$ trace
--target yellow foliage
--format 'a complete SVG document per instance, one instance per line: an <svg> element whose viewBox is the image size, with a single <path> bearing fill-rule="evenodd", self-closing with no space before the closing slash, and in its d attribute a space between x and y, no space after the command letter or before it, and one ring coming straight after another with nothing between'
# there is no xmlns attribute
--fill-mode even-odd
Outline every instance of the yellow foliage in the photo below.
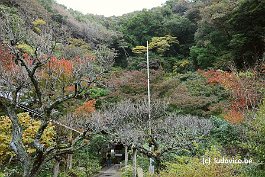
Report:
<svg viewBox="0 0 265 177"><path fill-rule="evenodd" d="M71 54L71 51L77 54L78 52L78 55L87 57L92 56L93 56L92 49L91 51L91 46L82 39L73 38L69 38L68 41L69 44L67 46L66 45L64 50L70 52Z"/></svg>
<svg viewBox="0 0 265 177"><path fill-rule="evenodd" d="M182 59L184 60L177 61L173 67L175 73L176 72L181 72L186 70L190 67L191 63L188 59Z"/></svg>
<svg viewBox="0 0 265 177"><path fill-rule="evenodd" d="M91 47L87 44L89 43L87 43L82 39L73 38L69 38L68 41L70 46L79 47L80 47L87 50L91 50Z"/></svg>
<svg viewBox="0 0 265 177"><path fill-rule="evenodd" d="M132 49L132 52L136 54L146 53L147 51L147 47L143 46L136 46L136 47Z"/></svg>
<svg viewBox="0 0 265 177"><path fill-rule="evenodd" d="M33 31L38 34L39 34L43 31L41 29L37 27L33 27Z"/></svg>
<svg viewBox="0 0 265 177"><path fill-rule="evenodd" d="M149 47L154 50L158 52L156 53L163 54L167 51L168 51L170 47L174 44L178 44L179 43L176 37L174 37L170 35L167 35L163 37L153 37L151 40Z"/></svg>
<svg viewBox="0 0 265 177"><path fill-rule="evenodd" d="M38 34L39 34L43 31L40 29L40 26L46 25L46 21L45 21L42 19L36 19L36 20L32 22L33 26L33 31L37 33Z"/></svg>
<svg viewBox="0 0 265 177"><path fill-rule="evenodd" d="M31 23L36 27L37 26L43 25L46 25L46 21L45 21L42 19L37 19Z"/></svg>
<svg viewBox="0 0 265 177"><path fill-rule="evenodd" d="M20 113L19 115L18 113L19 122L23 130L23 133L22 137L23 143L28 153L33 153L37 150L31 146L31 144L34 140L34 138L38 129L41 124L41 122L36 120L31 119L28 113ZM0 119L0 164L9 158L15 155L10 148L9 145L11 141L12 135L12 125L10 119L6 116L1 116ZM45 130L41 138L41 142L46 146L44 147L49 147L55 145L55 141L54 140L56 132L55 131L55 127L50 123L46 129Z"/></svg>
<svg viewBox="0 0 265 177"><path fill-rule="evenodd" d="M24 53L28 53L26 54L33 55L34 53L34 49L30 46L28 44L22 43L23 44L19 44L18 43L17 48L23 52Z"/></svg>

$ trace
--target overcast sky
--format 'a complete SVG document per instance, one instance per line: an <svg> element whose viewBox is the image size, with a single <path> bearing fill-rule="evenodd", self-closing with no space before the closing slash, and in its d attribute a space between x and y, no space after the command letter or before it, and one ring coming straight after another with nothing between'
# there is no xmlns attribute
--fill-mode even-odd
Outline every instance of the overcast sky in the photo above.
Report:
<svg viewBox="0 0 265 177"><path fill-rule="evenodd" d="M57 2L75 10L81 11L83 14L90 13L99 15L110 16L119 16L126 13L132 12L137 10L141 10L144 8L150 9L150 8L158 6L159 6L167 1L165 0L56 0Z"/></svg>

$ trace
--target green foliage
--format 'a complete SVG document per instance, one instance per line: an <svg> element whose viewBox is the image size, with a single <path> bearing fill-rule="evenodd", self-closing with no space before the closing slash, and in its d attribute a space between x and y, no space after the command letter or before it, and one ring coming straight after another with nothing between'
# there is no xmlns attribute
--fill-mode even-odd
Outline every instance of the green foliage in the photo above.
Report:
<svg viewBox="0 0 265 177"><path fill-rule="evenodd" d="M22 168L20 166L10 163L9 164L7 163L5 164L0 166L0 177L2 174L2 177L15 177L19 176L20 177L22 173Z"/></svg>
<svg viewBox="0 0 265 177"><path fill-rule="evenodd" d="M170 111L174 111L178 112L182 114L189 114L203 116L218 115L222 113L225 107L226 100L228 99L228 93L219 85L209 85L205 79L199 73L195 72L188 72L184 74L176 74L175 76L171 76L162 80L157 81L157 84L155 84L153 91L159 98L164 98L169 99L170 107Z"/></svg>
<svg viewBox="0 0 265 177"><path fill-rule="evenodd" d="M149 158L144 156L138 155L137 158L137 166L142 169L143 169L143 172L146 173L147 173L149 169L150 159Z"/></svg>
<svg viewBox="0 0 265 177"><path fill-rule="evenodd" d="M91 159L95 159L101 162L102 162L103 159L101 159L105 157L101 156L101 154L105 152L103 151L106 150L108 146L109 142L109 138L107 136L101 135L94 135L91 139L87 148L80 152L85 154L85 153L89 154L89 155ZM79 156L78 156L76 157L81 157ZM89 158L88 156L87 158Z"/></svg>
<svg viewBox="0 0 265 177"><path fill-rule="evenodd" d="M252 66L260 59L261 59L264 52L264 40L262 40L262 30L264 27L265 22L261 14L265 13L264 7L265 3L262 1L253 1L243 0L241 1L236 1L232 4L227 1L212 1L211 3L205 4L201 13L202 18L199 22L198 29L195 35L195 40L196 44L191 48L190 55L196 67L206 68L216 66L226 68L233 61L239 69Z"/></svg>
<svg viewBox="0 0 265 177"><path fill-rule="evenodd" d="M177 37L178 40L180 45L178 51L180 53L186 57L187 57L189 53L189 49L192 45L194 38L194 34L196 30L196 25L187 18L178 14L175 14L164 20L164 25L163 23L165 33Z"/></svg>
<svg viewBox="0 0 265 177"><path fill-rule="evenodd" d="M265 100L263 100L263 102L260 106L258 111L255 116L255 119L249 122L248 122L247 141L248 142L243 142L243 147L247 148L254 156L256 160L263 163L262 167L264 167L265 157L265 113Z"/></svg>
<svg viewBox="0 0 265 177"><path fill-rule="evenodd" d="M43 6L44 6L47 11L52 12L53 12L53 10L52 5L56 2L53 0L38 0L42 5Z"/></svg>
<svg viewBox="0 0 265 177"><path fill-rule="evenodd" d="M106 89L96 87L92 87L94 88L89 89L90 95L90 97L94 99L105 96L109 94L109 91Z"/></svg>
<svg viewBox="0 0 265 177"><path fill-rule="evenodd" d="M0 5L0 16L2 20L0 22L1 28L3 28L1 32L2 33L0 37L5 40L10 36L9 31L12 31L13 35L15 35L16 38L18 34L19 35L21 35L18 37L23 37L21 36L23 33L23 29L22 29L25 22L19 15L18 13L18 9L14 7L9 7L4 5ZM4 29L7 27L9 29ZM1 24L1 23L5 23L6 24Z"/></svg>
<svg viewBox="0 0 265 177"><path fill-rule="evenodd" d="M255 164L251 164L245 167L244 167L243 171L245 175L245 176L250 177L264 177L265 172L264 169L260 168L259 165L254 163Z"/></svg>
<svg viewBox="0 0 265 177"><path fill-rule="evenodd" d="M160 11L159 10L155 11L145 9L145 10L137 12L133 14L126 16L125 17L120 19L120 27L119 27L121 31L124 35L125 40L129 43L129 47L131 48L138 45L143 45L154 36L160 36L161 32L163 17Z"/></svg>
<svg viewBox="0 0 265 177"><path fill-rule="evenodd" d="M200 176L214 177L218 176L219 177L230 177L234 176L237 177L242 176L238 170L240 169L240 165L236 164L218 164L213 162L213 158L230 158L232 157L223 156L219 150L214 147L207 151L203 157L188 157L183 156L181 157L177 157L174 163L170 162L171 163L165 163L166 167L166 169L162 171L159 175L161 177L184 177L182 176L189 177L202 177ZM212 161L212 163L208 164L203 164L202 162L204 156L204 158L208 159L209 157ZM235 157L238 158L240 157Z"/></svg>
<svg viewBox="0 0 265 177"><path fill-rule="evenodd" d="M92 136L87 145L81 148L74 152L73 157L73 168L70 170L64 170L58 175L61 177L73 177L71 176L86 177L95 176L100 170L101 169L101 165L100 165L103 161L103 154L106 152L103 150L107 149L107 144L108 146L109 141L106 136L100 135L95 135L93 136Z"/></svg>
<svg viewBox="0 0 265 177"><path fill-rule="evenodd" d="M60 50L63 57L68 58L72 58L77 56L82 57L91 57L93 56L92 51L90 44L89 44L82 39L76 38L68 38L67 43L68 41L68 45L64 46L61 46Z"/></svg>
<svg viewBox="0 0 265 177"><path fill-rule="evenodd" d="M265 18L264 20L263 15L265 12L265 1L254 1L242 0L244 1L239 1L239 5L232 13L228 21L229 24L231 24L231 28L232 38L230 42L230 46L233 50L231 52L234 58L235 63L241 68L246 66L253 66L257 60L261 59L265 50L264 48L265 44L262 34L264 30Z"/></svg>
<svg viewBox="0 0 265 177"><path fill-rule="evenodd" d="M218 117L212 116L211 119L213 123L214 127L211 132L211 138L212 138L223 146L228 148L234 146L238 146L236 145L240 143L240 136L237 136L240 134L240 130L236 126L231 124L225 120Z"/></svg>
<svg viewBox="0 0 265 177"><path fill-rule="evenodd" d="M76 47L79 47L85 50L91 50L91 47L87 44L89 43L87 43L82 39L73 38L69 38L68 43L69 41L69 45Z"/></svg>
<svg viewBox="0 0 265 177"><path fill-rule="evenodd" d="M139 70L141 69L140 65L143 63L146 63L146 59L145 56L140 55L138 56L132 56L128 58L128 69L131 70Z"/></svg>
<svg viewBox="0 0 265 177"><path fill-rule="evenodd" d="M76 167L66 172L64 172L60 173L59 177L70 177L74 176L83 177L89 177L95 175L101 168L101 166L100 166L98 161L93 160L89 160L87 163L82 165L83 166Z"/></svg>
<svg viewBox="0 0 265 177"><path fill-rule="evenodd" d="M139 155L137 155L137 170L140 169L142 169L144 174L147 174L149 170L149 158ZM128 164L127 166L122 168L121 170L122 174L121 176L124 177L130 177L134 176L132 174L133 167L132 169L132 160L129 160Z"/></svg>
<svg viewBox="0 0 265 177"><path fill-rule="evenodd" d="M9 7L1 4L0 7L0 13L1 15L8 14L16 15L17 13L17 9L14 7Z"/></svg>
<svg viewBox="0 0 265 177"><path fill-rule="evenodd" d="M122 172L121 177L132 177L132 171L133 169L131 165L129 165L127 166L122 168L121 171Z"/></svg>
<svg viewBox="0 0 265 177"><path fill-rule="evenodd" d="M202 47L192 46L190 50L190 56L196 68L197 67L206 68L211 67L213 66L217 59L216 58L217 51L216 50L213 46L209 45L206 47Z"/></svg>

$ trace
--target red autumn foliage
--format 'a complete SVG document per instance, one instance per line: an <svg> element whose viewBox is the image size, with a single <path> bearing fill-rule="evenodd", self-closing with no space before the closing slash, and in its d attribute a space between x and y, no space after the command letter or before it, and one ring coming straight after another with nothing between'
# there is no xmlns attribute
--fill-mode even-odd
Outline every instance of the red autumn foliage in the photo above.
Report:
<svg viewBox="0 0 265 177"><path fill-rule="evenodd" d="M33 64L33 60L30 56L29 54L25 53L23 55L23 59L27 64L28 66L32 66Z"/></svg>
<svg viewBox="0 0 265 177"><path fill-rule="evenodd" d="M198 72L202 74L207 80L208 84L220 84L226 89L230 91L230 98L231 96L230 104L230 108L227 112L227 114L223 117L233 123L238 123L242 121L244 117L244 112L250 108L251 108L255 107L258 103L260 98L259 93L258 94L257 90L258 81L254 78L256 77L255 72L252 73L254 73L252 77L241 77L237 74L233 72L228 72L217 70L218 71L214 70L205 71L199 70Z"/></svg>
<svg viewBox="0 0 265 177"><path fill-rule="evenodd" d="M12 70L15 66L15 64L13 60L14 57L7 48L2 45L0 47L0 60L1 64L4 68L7 72L8 71Z"/></svg>

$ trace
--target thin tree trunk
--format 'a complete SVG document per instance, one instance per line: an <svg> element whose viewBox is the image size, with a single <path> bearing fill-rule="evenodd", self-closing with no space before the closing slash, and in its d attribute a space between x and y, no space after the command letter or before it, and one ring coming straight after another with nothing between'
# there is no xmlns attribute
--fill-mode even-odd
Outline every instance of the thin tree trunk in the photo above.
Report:
<svg viewBox="0 0 265 177"><path fill-rule="evenodd" d="M37 176L40 170L42 165L43 165L44 157L42 152L38 152L36 156L30 172L30 175L28 176L33 177Z"/></svg>
<svg viewBox="0 0 265 177"><path fill-rule="evenodd" d="M133 152L132 154L133 158L133 177L136 177L137 175L137 149L134 147L132 148Z"/></svg>
<svg viewBox="0 0 265 177"><path fill-rule="evenodd" d="M60 168L60 161L58 160L56 160L55 163L53 170L53 177L58 177L59 176Z"/></svg>
<svg viewBox="0 0 265 177"><path fill-rule="evenodd" d="M67 157L67 169L70 169L68 170L72 169L72 168L73 154L68 154Z"/></svg>
<svg viewBox="0 0 265 177"><path fill-rule="evenodd" d="M128 146L126 144L125 149L125 166L129 165L128 164Z"/></svg>
<svg viewBox="0 0 265 177"><path fill-rule="evenodd" d="M156 173L160 174L159 173L161 169L161 164L162 166L160 157L156 157L155 159L156 169Z"/></svg>
<svg viewBox="0 0 265 177"><path fill-rule="evenodd" d="M72 169L73 155L74 154L68 154L67 157L67 169L70 169L68 170ZM68 140L71 145L73 141L73 134L71 130L69 133ZM72 127L72 123L70 126Z"/></svg>

